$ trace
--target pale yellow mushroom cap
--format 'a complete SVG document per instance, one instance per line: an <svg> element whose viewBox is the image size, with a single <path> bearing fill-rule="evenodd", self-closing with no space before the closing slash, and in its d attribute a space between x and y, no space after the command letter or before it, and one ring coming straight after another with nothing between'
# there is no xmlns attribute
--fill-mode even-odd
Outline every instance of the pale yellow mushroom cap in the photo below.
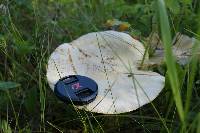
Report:
<svg viewBox="0 0 200 133"><path fill-rule="evenodd" d="M138 65L143 58L144 53L145 49L141 43L125 33L113 31L105 31L103 32L95 32L84 35L70 43L66 43L59 46L52 54L49 59L47 71L47 78L51 88L54 90L54 86L59 79L68 75L72 75L76 74L86 76L91 78L97 82L98 86L98 94L95 100L87 105L81 106L77 106L78 108L83 109L94 112L108 114L116 114L120 113L129 112L138 108L148 103L157 97L157 96L161 91L163 89L165 80L163 76L154 72L141 71L137 69Z"/></svg>

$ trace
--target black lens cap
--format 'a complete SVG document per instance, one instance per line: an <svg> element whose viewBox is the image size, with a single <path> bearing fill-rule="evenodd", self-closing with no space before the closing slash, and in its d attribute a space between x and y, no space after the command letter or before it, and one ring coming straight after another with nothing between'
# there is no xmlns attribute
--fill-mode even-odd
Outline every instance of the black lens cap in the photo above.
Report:
<svg viewBox="0 0 200 133"><path fill-rule="evenodd" d="M72 103L76 105L82 105L87 104L91 102L96 98L98 91L98 86L96 82L90 78L85 76L77 75L70 75L61 79L56 83L54 91L56 95L58 98L66 103Z"/></svg>

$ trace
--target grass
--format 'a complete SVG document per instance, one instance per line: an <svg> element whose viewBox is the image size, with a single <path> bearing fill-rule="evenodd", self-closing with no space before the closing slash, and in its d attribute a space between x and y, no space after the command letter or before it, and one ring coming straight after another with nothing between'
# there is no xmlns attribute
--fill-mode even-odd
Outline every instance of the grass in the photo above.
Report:
<svg viewBox="0 0 200 133"><path fill-rule="evenodd" d="M189 36L193 36L199 39L199 11L200 3L198 0L178 1L179 6L170 6L171 2L160 0L151 1L147 0L137 0L133 2L126 0L113 1L111 0L104 1L98 0L47 0L43 1L33 0L22 0L14 1L4 0L0 2L0 42L0 115L0 132L78 132L177 132L200 132L200 114L199 110L200 106L200 73L199 54L197 51L199 48L199 42L194 46L191 58L191 62L185 66L178 65L172 54L172 38L176 32L181 32ZM64 42L69 42L84 34L89 32L109 29L104 24L107 20L114 18L119 19L130 23L133 30L140 31L142 40L149 50L151 48L145 40L148 35L154 32L158 33L162 38L165 50L165 64L154 69L166 76L166 83L165 88L159 96L152 102L135 111L118 115L104 115L92 113L74 109L73 105L66 105L58 100L50 89L46 80L46 67L48 59L52 51L60 44Z"/></svg>
<svg viewBox="0 0 200 133"><path fill-rule="evenodd" d="M184 123L184 115L182 101L180 91L180 84L178 78L177 70L175 62L175 58L173 57L172 46L172 41L170 29L169 22L166 10L165 5L163 0L158 0L158 6L157 6L159 10L158 9L159 15L160 25L162 40L164 45L165 53L165 59L168 71L167 72L169 76L170 83L173 95L173 96L181 122Z"/></svg>

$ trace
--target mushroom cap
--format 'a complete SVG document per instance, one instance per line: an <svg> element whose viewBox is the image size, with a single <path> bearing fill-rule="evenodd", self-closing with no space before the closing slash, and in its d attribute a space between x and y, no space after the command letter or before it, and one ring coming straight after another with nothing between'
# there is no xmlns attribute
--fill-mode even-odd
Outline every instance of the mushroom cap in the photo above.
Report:
<svg viewBox="0 0 200 133"><path fill-rule="evenodd" d="M177 60L179 64L183 65L187 65L185 64L189 63L190 58L189 58L192 54L192 48L195 44L196 39L180 33L177 33L175 37L174 36L173 44L174 44L172 49L174 54L175 55ZM175 45L174 43L175 41Z"/></svg>
<svg viewBox="0 0 200 133"><path fill-rule="evenodd" d="M146 71L141 71L137 70L138 65L143 58L144 53L145 49L141 43L130 36L128 34L114 31L106 31L104 32L95 32L84 35L70 43L66 43L59 46L52 54L49 59L47 71L47 78L50 86L52 90L54 90L54 86L59 79L68 75L81 75L89 77L96 81L98 85L98 94L95 100L87 105L81 106L77 106L78 108L93 112L108 114L116 114L120 113L129 112L138 108L152 101L161 91L164 86L165 79L161 75L154 72Z"/></svg>

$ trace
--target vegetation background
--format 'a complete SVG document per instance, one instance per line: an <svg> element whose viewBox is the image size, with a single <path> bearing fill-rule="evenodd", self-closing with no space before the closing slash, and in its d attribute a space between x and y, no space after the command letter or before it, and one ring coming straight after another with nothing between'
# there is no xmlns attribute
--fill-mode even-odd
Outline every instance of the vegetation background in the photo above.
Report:
<svg viewBox="0 0 200 133"><path fill-rule="evenodd" d="M175 62L171 53L172 37L178 32L199 39L200 35L200 1L198 0L98 0L1 0L0 3L0 132L10 133L11 132L68 132L72 133L83 132L179 132L195 132L200 133L200 65L197 58L200 54L193 54L191 57L191 62L185 66L181 66ZM144 42L147 48L150 45L146 39L151 33L158 33L162 39L165 50L165 64L152 69L166 76L166 84L164 89L160 95L150 104L144 106L138 110L123 114L117 115L104 115L81 111L78 115L71 105L67 105L57 99L48 85L46 79L46 67L49 55L60 44L64 42L69 42L88 32L106 30L110 28L106 24L107 20L111 20L116 19L130 24L128 31L132 36Z"/></svg>

